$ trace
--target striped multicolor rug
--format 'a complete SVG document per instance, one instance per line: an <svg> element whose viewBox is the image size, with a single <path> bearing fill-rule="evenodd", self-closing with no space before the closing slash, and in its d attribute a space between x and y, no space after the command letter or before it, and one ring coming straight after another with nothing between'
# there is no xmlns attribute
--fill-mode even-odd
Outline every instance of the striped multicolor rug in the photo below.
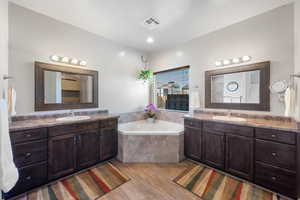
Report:
<svg viewBox="0 0 300 200"><path fill-rule="evenodd" d="M239 180L218 172L214 170L201 165L194 165L194 164L176 178L174 181L176 183L198 196L204 200L279 200L276 194L263 190L255 186Z"/></svg>
<svg viewBox="0 0 300 200"><path fill-rule="evenodd" d="M94 200L102 196L130 180L129 178L123 174L115 167L111 163L107 163L102 165L70 177L64 180L59 181L49 186L41 188L36 191L32 192L27 195L27 200Z"/></svg>

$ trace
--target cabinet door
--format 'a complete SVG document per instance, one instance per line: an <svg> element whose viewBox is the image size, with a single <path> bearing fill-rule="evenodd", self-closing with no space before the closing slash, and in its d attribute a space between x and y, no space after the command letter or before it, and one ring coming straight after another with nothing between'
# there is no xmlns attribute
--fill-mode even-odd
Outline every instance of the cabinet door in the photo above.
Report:
<svg viewBox="0 0 300 200"><path fill-rule="evenodd" d="M201 161L202 157L202 143L201 145L202 140L202 136L201 129L197 128L187 127L186 125L185 130L184 140L185 142L185 153L186 157L200 161Z"/></svg>
<svg viewBox="0 0 300 200"><path fill-rule="evenodd" d="M74 172L76 168L76 137L73 135L63 135L65 136L61 136L50 138L49 141L49 170L48 168L49 175L48 177L50 181L51 180L61 177L70 173Z"/></svg>
<svg viewBox="0 0 300 200"><path fill-rule="evenodd" d="M203 131L203 145L204 143L203 150L203 159L206 164L220 169L224 169L225 157L225 151L224 147L225 147L224 135L216 133L210 132L205 131L204 133Z"/></svg>
<svg viewBox="0 0 300 200"><path fill-rule="evenodd" d="M103 128L101 129L100 140L100 160L103 161L114 157L117 155L118 145L118 133L116 128Z"/></svg>
<svg viewBox="0 0 300 200"><path fill-rule="evenodd" d="M80 169L85 168L97 163L99 160L99 147L98 149L99 143L99 136L98 131L89 131L91 132L84 133L77 135L77 168Z"/></svg>
<svg viewBox="0 0 300 200"><path fill-rule="evenodd" d="M245 179L252 180L253 178L253 145L254 143L252 138L243 137L241 136L227 135L226 138L226 170L231 173Z"/></svg>

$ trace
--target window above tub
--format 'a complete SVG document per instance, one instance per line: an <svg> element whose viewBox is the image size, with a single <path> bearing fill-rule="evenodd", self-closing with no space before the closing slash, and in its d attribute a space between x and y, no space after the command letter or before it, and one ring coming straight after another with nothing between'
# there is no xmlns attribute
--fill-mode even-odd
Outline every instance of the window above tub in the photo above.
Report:
<svg viewBox="0 0 300 200"><path fill-rule="evenodd" d="M185 66L181 67L163 71L157 72L154 73L154 85L153 90L154 96L153 94L155 104L161 109L174 110L185 111L189 111L189 72L190 66Z"/></svg>

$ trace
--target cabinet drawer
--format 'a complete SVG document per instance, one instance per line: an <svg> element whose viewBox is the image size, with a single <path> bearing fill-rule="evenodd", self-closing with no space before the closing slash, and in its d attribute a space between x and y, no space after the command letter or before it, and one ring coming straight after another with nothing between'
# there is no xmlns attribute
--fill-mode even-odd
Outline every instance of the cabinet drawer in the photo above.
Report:
<svg viewBox="0 0 300 200"><path fill-rule="evenodd" d="M47 141L40 141L38 142L33 142L22 144L18 144L14 146L14 157L15 163L17 166L18 167L24 167L24 166L43 161L46 161L47 159Z"/></svg>
<svg viewBox="0 0 300 200"><path fill-rule="evenodd" d="M11 132L10 134L13 142L15 144L23 142L26 142L34 140L39 140L47 138L47 130L46 128L42 128L40 129L36 129L24 131Z"/></svg>
<svg viewBox="0 0 300 200"><path fill-rule="evenodd" d="M118 124L118 119L110 119L106 120L100 121L100 127L103 128L116 128Z"/></svg>
<svg viewBox="0 0 300 200"><path fill-rule="evenodd" d="M274 167L273 167L257 162L255 166L255 183L262 186L280 193L281 194L294 198L296 193L296 174L289 171L284 170Z"/></svg>
<svg viewBox="0 0 300 200"><path fill-rule="evenodd" d="M254 137L254 128L243 126L232 125L228 124L212 122L205 122L203 126L204 128L204 130L209 131L221 132L233 134L248 137Z"/></svg>
<svg viewBox="0 0 300 200"><path fill-rule="evenodd" d="M295 146L291 145L284 144L266 141L256 139L255 144L256 149L255 154L256 161L258 161L278 167L294 171L296 170L296 150Z"/></svg>
<svg viewBox="0 0 300 200"><path fill-rule="evenodd" d="M40 164L34 165L27 167L19 169L19 180L16 185L10 192L5 194L5 197L9 198L10 197L21 194L28 191L29 190L47 183L47 165L46 163L42 163Z"/></svg>
<svg viewBox="0 0 300 200"><path fill-rule="evenodd" d="M202 124L200 120L190 119L185 119L184 121L184 125L186 126L200 128L203 126L201 126Z"/></svg>
<svg viewBox="0 0 300 200"><path fill-rule="evenodd" d="M277 130L267 129L257 128L256 131L256 138L261 139L267 140L280 142L290 144L296 144L296 134L292 132L288 132Z"/></svg>
<svg viewBox="0 0 300 200"><path fill-rule="evenodd" d="M61 125L49 128L49 136L52 137L62 135L70 134L84 131L93 130L97 130L99 129L99 125L98 122L91 122L89 123L79 123L75 124Z"/></svg>

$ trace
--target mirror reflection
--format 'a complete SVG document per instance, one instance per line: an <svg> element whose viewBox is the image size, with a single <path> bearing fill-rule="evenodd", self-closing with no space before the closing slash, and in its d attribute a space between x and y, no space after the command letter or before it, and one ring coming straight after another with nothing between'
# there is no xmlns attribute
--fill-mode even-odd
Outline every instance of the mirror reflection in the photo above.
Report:
<svg viewBox="0 0 300 200"><path fill-rule="evenodd" d="M68 104L89 103L93 103L93 78L92 76L77 74L66 73L53 71L44 71L44 78L45 92L44 94L45 104Z"/></svg>
<svg viewBox="0 0 300 200"><path fill-rule="evenodd" d="M212 103L229 103L260 104L260 70L256 70L254 71L249 71L236 73L217 75L211 77L211 99Z"/></svg>

